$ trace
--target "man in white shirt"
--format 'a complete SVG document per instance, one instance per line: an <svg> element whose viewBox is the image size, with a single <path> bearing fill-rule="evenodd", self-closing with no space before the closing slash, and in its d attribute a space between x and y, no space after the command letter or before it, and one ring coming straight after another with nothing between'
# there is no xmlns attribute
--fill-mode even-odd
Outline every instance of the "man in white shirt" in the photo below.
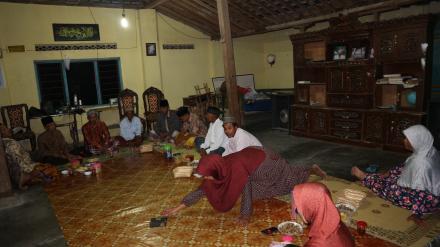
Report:
<svg viewBox="0 0 440 247"><path fill-rule="evenodd" d="M221 111L216 107L208 107L206 115L206 118L209 123L209 127L204 143L200 147L200 154L202 155L213 154L217 154L221 155L224 151L222 145L227 138L224 132L223 125L223 121L219 118Z"/></svg>
<svg viewBox="0 0 440 247"><path fill-rule="evenodd" d="M227 139L222 146L225 148L225 152L221 155L224 156L237 152L238 152L247 147L256 146L262 147L263 146L257 138L250 133L238 127L236 122L233 117L224 117L223 121L223 125L224 131L228 138Z"/></svg>
<svg viewBox="0 0 440 247"><path fill-rule="evenodd" d="M125 116L120 123L120 136L116 137L116 138L121 146L139 146L142 142L142 130L143 126L141 121L139 117L135 116L134 113L133 109L126 109L125 114Z"/></svg>

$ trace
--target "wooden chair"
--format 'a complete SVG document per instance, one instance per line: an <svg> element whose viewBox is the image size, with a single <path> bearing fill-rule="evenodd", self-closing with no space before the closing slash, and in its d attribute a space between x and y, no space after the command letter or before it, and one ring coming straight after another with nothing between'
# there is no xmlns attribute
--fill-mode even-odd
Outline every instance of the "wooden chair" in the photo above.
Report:
<svg viewBox="0 0 440 247"><path fill-rule="evenodd" d="M203 83L203 87L198 86L195 86L196 96L195 100L196 104L196 106L192 109L194 113L196 113L201 119L206 120L205 118L205 114L209 106L217 106L216 104L215 95L211 92L209 87L207 83Z"/></svg>
<svg viewBox="0 0 440 247"><path fill-rule="evenodd" d="M34 151L36 147L36 138L35 133L31 130L29 117L28 108L27 104L20 104L16 105L12 105L4 106L0 108L2 117L3 124L7 127L13 130L14 133L16 129L22 128L23 131L18 132L13 134L13 139L17 140L17 141L29 139L31 146L32 151Z"/></svg>
<svg viewBox="0 0 440 247"><path fill-rule="evenodd" d="M126 90L121 91L118 96L118 107L120 120L122 120L125 116L126 109L131 108L134 110L134 114L139 117L143 125L142 135L143 135L145 131L146 123L145 119L139 116L139 103L138 94L135 92L129 89L124 89Z"/></svg>
<svg viewBox="0 0 440 247"><path fill-rule="evenodd" d="M164 99L164 95L161 90L158 89L154 87L149 87L149 88L145 90L142 96L143 96L143 100L145 112L145 116L147 123L147 129L149 130L153 129L153 126L156 120L159 109L160 100Z"/></svg>

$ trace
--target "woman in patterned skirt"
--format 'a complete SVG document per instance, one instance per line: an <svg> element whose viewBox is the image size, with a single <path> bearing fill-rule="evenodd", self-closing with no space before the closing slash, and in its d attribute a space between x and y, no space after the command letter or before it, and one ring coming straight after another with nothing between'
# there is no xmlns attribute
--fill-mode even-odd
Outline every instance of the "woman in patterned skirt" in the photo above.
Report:
<svg viewBox="0 0 440 247"><path fill-rule="evenodd" d="M201 186L196 190L190 193L184 198L179 206L164 211L162 214L167 216L175 214L182 209L193 205L203 197L206 196L209 202L217 211L226 212L232 209L241 195L241 205L240 216L237 220L239 224L244 225L248 223L252 214L252 202L256 200L263 199L289 194L295 185L306 182L311 172L324 178L326 175L316 164L311 167L289 165L287 161L274 152L258 147L249 147L238 152L222 157L219 155L209 155L202 158L196 171L203 179Z"/></svg>
<svg viewBox="0 0 440 247"><path fill-rule="evenodd" d="M412 211L412 215L407 219L413 220L418 224L422 223L421 216L426 213L432 213L440 207L440 156L433 144L433 138L430 132L423 125L415 125L403 131L406 138L404 141L405 148L413 152L403 165L395 167L384 174L366 174L357 167L352 167L352 174L362 181L363 185L369 188L380 197L391 202L395 205Z"/></svg>

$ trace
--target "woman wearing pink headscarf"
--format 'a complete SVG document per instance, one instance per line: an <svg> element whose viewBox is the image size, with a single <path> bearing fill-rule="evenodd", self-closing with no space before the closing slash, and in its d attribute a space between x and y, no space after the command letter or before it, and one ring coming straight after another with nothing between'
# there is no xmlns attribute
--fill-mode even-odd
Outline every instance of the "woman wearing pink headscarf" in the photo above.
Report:
<svg viewBox="0 0 440 247"><path fill-rule="evenodd" d="M355 243L348 229L340 219L340 215L331 198L331 195L326 186L320 183L306 183L295 186L292 192L292 217L301 217L304 223L308 224L310 228L309 235L308 233L309 240L305 243L304 247L354 247Z"/></svg>

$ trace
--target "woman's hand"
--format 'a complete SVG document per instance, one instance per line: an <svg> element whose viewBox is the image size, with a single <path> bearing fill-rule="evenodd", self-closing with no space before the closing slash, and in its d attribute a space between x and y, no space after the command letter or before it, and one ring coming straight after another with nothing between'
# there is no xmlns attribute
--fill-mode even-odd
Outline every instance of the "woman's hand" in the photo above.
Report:
<svg viewBox="0 0 440 247"><path fill-rule="evenodd" d="M236 219L236 223L241 226L243 226L243 227L248 225L250 221L250 217L240 216Z"/></svg>
<svg viewBox="0 0 440 247"><path fill-rule="evenodd" d="M172 208L167 209L162 212L161 215L164 216L172 216L176 214L177 214L177 212L187 207L185 206L187 205L181 204L179 206Z"/></svg>

